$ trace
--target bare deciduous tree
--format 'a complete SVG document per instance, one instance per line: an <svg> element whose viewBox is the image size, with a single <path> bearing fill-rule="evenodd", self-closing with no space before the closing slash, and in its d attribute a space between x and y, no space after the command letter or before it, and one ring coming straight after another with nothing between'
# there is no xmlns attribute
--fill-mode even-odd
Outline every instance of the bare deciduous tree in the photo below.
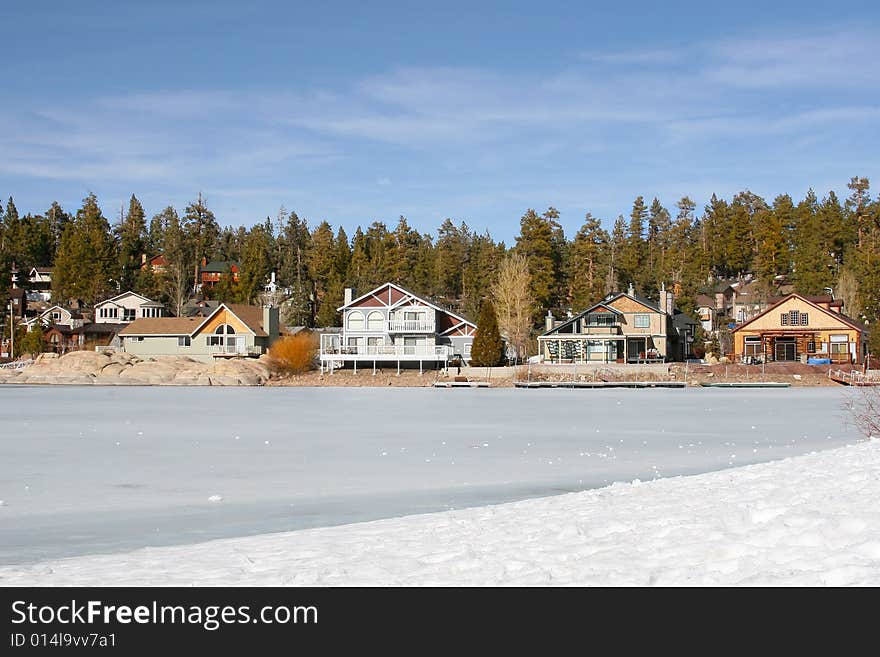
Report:
<svg viewBox="0 0 880 657"><path fill-rule="evenodd" d="M522 255L514 253L507 256L500 265L492 294L501 332L516 350L517 357L522 358L528 354L531 330L531 317L534 303L530 289L531 278L526 257Z"/></svg>
<svg viewBox="0 0 880 657"><path fill-rule="evenodd" d="M849 403L856 428L866 437L880 438L880 387L864 387L859 390L858 396Z"/></svg>

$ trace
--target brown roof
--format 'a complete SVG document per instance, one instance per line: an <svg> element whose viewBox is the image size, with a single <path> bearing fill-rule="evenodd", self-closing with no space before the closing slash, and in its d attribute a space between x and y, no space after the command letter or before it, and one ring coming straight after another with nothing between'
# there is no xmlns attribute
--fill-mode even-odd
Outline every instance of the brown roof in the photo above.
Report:
<svg viewBox="0 0 880 657"><path fill-rule="evenodd" d="M733 331L738 331L763 316L768 314L784 302L791 298L797 297L805 301L821 311L861 332L867 332L867 326L843 314L824 307L812 300L818 297L807 297L795 293L791 293L773 304L767 309L734 328Z"/></svg>
<svg viewBox="0 0 880 657"><path fill-rule="evenodd" d="M240 304L223 304L231 311L254 332L257 337L269 337L263 327L263 307Z"/></svg>
<svg viewBox="0 0 880 657"><path fill-rule="evenodd" d="M146 318L136 319L120 332L119 335L189 335L203 322L203 318L197 317L164 317L162 318Z"/></svg>

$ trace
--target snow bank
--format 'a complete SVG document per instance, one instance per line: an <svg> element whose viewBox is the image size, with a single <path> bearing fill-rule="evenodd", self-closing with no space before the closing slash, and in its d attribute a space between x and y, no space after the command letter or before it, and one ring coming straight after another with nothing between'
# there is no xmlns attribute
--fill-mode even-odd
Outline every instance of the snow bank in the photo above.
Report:
<svg viewBox="0 0 880 657"><path fill-rule="evenodd" d="M377 521L359 524L209 542L196 545L144 549L122 554L82 557L0 569L1 585L678 585L880 585L880 443L876 440L827 451L707 474L611 486L596 490L494 506Z"/></svg>

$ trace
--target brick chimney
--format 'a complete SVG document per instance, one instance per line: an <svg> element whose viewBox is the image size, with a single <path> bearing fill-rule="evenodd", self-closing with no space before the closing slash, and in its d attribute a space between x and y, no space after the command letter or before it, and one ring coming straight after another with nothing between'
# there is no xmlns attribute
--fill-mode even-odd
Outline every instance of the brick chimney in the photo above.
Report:
<svg viewBox="0 0 880 657"><path fill-rule="evenodd" d="M344 290L344 305L347 305L351 303L353 299L353 288L347 287Z"/></svg>

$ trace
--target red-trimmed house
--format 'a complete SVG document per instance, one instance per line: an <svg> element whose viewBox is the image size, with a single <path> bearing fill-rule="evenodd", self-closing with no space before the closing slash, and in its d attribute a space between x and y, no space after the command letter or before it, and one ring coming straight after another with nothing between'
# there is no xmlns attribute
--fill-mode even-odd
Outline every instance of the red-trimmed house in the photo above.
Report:
<svg viewBox="0 0 880 657"><path fill-rule="evenodd" d="M381 364L396 364L399 371L401 363L419 363L420 371L425 367L445 367L450 360L459 357L465 362L470 359L472 342L477 328L475 323L412 292L392 283L386 283L355 299L350 288L345 290L345 303L338 309L342 314L342 333L326 333L321 335L320 359L322 368L334 369L350 363L356 368L360 364L375 367Z"/></svg>

